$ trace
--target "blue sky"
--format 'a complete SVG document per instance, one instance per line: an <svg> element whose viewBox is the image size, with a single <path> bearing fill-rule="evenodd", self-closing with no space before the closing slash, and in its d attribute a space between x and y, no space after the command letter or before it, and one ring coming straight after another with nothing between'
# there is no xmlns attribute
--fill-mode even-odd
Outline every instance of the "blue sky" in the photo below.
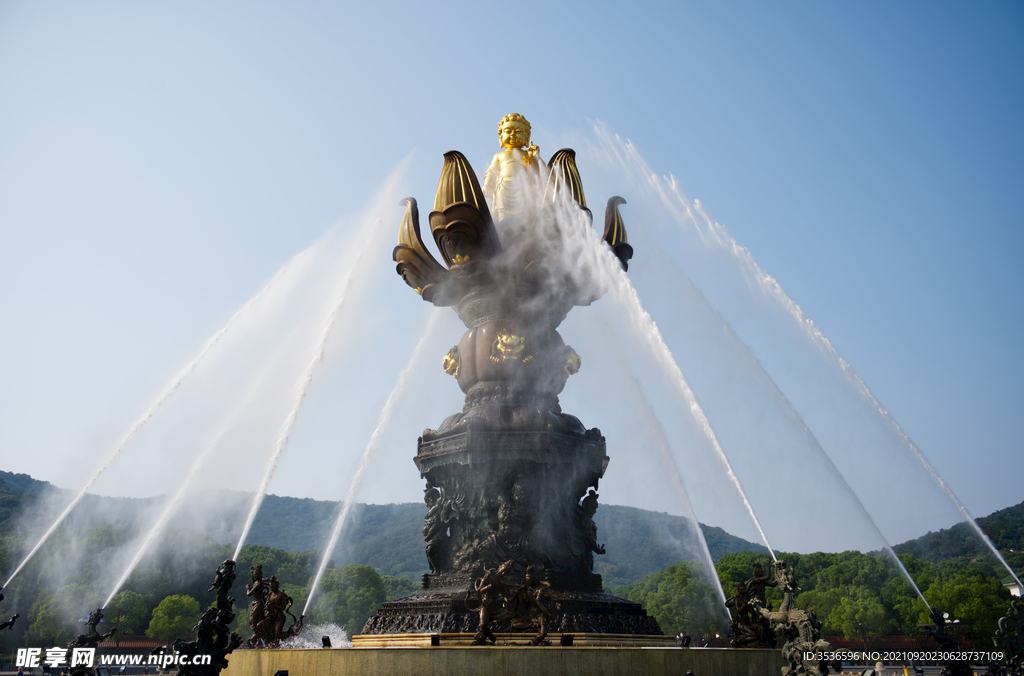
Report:
<svg viewBox="0 0 1024 676"><path fill-rule="evenodd" d="M752 3L443 3L64 3L0 3L0 291L0 444L6 469L75 488L167 380L284 264L338 222L348 228L404 160L400 188L429 204L444 151L457 147L481 170L496 149L496 122L512 110L528 116L544 157L566 144L581 150L581 171L595 213L614 190L626 196L625 219L642 214L645 195L612 168L595 166L601 128L630 140L654 174L673 177L682 193L728 229L828 337L976 516L1020 502L1023 361L1021 353L1024 151L1024 10L1019 3ZM310 480L310 467L331 458L325 418L363 403L369 430L395 376L382 364L404 365L417 315L397 333L383 316L376 375L328 375L311 393L272 492L338 500L347 486L352 462L337 460L333 483ZM679 239L668 252L733 326L800 412L801 378L821 383L828 373L788 367L784 349L758 343L760 316L711 261ZM369 479L363 500L416 501L418 476L408 459L416 433L459 407L457 389L430 416L411 407L392 441L397 460ZM100 492L147 495L169 489L138 468L176 458L172 442L147 456L189 418L170 412L166 428L155 429ZM640 286L661 232L649 221L630 270L665 335L681 335L664 278ZM385 251L372 316L424 312L391 272ZM897 483L885 499L924 506ZM885 455L866 453L872 473L886 475ZM729 526L731 521L695 504L700 519ZM596 413L573 409L589 426L609 427ZM371 377L388 381L382 393L366 393ZM611 489L614 502L629 502L630 488ZM454 321L443 340L454 345L461 330ZM686 347L669 342L684 366Z"/></svg>

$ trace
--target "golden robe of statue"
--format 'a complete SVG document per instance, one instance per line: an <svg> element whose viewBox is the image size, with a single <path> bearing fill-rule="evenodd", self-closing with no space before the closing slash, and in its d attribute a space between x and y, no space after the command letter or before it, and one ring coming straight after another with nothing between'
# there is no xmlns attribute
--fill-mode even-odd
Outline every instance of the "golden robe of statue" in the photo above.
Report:
<svg viewBox="0 0 1024 676"><path fill-rule="evenodd" d="M539 156L539 147L530 143L531 124L520 114L513 113L504 117L499 124L499 140L502 150L495 154L490 165L485 173L482 189L486 197L490 198L492 213L495 221L501 221L508 217L524 213L527 208L528 197L532 192L529 178L540 178L541 173L540 169L546 165Z"/></svg>

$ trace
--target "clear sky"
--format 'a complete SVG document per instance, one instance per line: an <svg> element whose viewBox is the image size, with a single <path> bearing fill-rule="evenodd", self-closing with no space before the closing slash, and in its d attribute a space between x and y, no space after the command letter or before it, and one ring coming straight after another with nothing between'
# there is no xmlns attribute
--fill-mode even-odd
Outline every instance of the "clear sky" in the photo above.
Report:
<svg viewBox="0 0 1024 676"><path fill-rule="evenodd" d="M270 490L283 495L340 500L397 373L405 364L427 310L393 273L389 253L401 214L395 198L415 194L428 211L444 150L462 149L480 172L497 148L497 120L510 111L526 115L545 158L565 144L580 149L580 170L598 220L606 197L617 191L636 252L629 272L715 426L735 447L768 448L767 437L742 438L768 404L741 400L753 371L729 375L747 356L759 360L843 472L881 490L861 494L871 511L940 510L918 496L917 479L886 484L889 459L903 452L856 436L871 417L844 399L827 359L809 358L810 343L782 339L792 327L734 275L735 263L720 251L705 252L671 226L643 173L655 173L726 228L831 341L976 517L1021 501L1024 431L1021 342L1024 284L1024 6L1015 2L783 3L730 2L587 3L247 3L0 3L0 446L2 468L77 489L174 373L293 256L318 241L335 224L355 242L368 212L387 221L385 242L361 285L363 314L342 321L341 333L367 332L369 343L332 344ZM216 424L212 398L230 410L234 397L212 366L112 467L103 494L148 495L172 490L173 472ZM419 500L420 481L410 461L417 433L460 407L460 395L436 364L463 329L447 316L419 383L436 383L409 396L359 499L376 502ZM231 487L253 489L287 406L269 401L261 411L267 428L232 451ZM289 305L293 320L269 311L261 319L279 332L253 355L308 343L323 320L311 290ZM631 474L621 452L636 431L617 424L570 381L562 405L609 436L610 470ZM714 313L690 316L704 297L739 336L734 352L704 359L687 326L714 327ZM680 512L638 477L603 490L603 500ZM583 357L582 377L609 343L580 349L599 328L573 316L561 332ZM692 495L697 517L753 538L750 529ZM620 392L628 371L576 386ZM643 160L602 161L628 139ZM813 476L766 483L765 496L815 480ZM290 376L299 377L306 354L297 346ZM683 473L704 482L678 449ZM259 357L231 372L256 374ZM281 402L295 386L280 374ZM919 533L888 525L897 540ZM592 311L614 322L614 305ZM760 483L752 464L744 483Z"/></svg>

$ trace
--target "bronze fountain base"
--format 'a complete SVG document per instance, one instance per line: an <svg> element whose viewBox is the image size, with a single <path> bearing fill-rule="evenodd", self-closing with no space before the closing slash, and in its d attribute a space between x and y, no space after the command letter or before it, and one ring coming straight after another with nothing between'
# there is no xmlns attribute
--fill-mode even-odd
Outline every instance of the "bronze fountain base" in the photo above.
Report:
<svg viewBox="0 0 1024 676"><path fill-rule="evenodd" d="M428 430L420 440L416 462L429 487L426 534L436 533L428 543L428 556L436 572L424 576L424 588L416 594L384 604L364 627L362 640L381 634L477 634L480 630L481 595L473 588L485 569L495 569L507 560L513 563L502 582L511 590L523 588L528 567L542 586L546 632L564 634L662 635L656 619L648 616L640 604L611 596L602 590L601 576L592 572L594 553L604 553L594 540L593 510L597 509L595 488L606 468L605 441L597 429L585 430L576 418L535 406L530 409L535 418L550 420L545 429L529 424L513 427L496 421L525 418L522 409L491 404L491 412L472 409L438 432ZM498 633L514 633L515 616L493 622L491 629ZM448 526L442 530L431 520Z"/></svg>

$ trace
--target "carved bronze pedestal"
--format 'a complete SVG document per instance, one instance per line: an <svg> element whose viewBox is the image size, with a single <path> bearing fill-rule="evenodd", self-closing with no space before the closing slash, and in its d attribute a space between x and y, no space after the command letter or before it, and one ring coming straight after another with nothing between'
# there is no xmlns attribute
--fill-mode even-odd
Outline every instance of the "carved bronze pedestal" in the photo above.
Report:
<svg viewBox="0 0 1024 676"><path fill-rule="evenodd" d="M604 436L562 411L557 399L569 376L580 369L581 359L555 330L574 305L588 305L603 294L606 281L598 271L577 264L590 220L571 149L557 152L546 173L527 132L508 128L526 122L511 115L502 122L503 151L496 156L484 184L493 186L492 203L502 205L498 232L473 169L459 152L447 153L429 226L447 267L438 263L422 244L416 200L409 198L394 256L399 274L429 303L453 307L468 329L442 362L466 395L464 409L420 437L415 462L427 484L424 498L428 506L423 530L430 569L419 594L386 604L366 623L363 634L435 633L507 631L535 608L515 609L514 593L499 595L502 608L494 611L495 627L480 626L480 583L507 561L502 577L508 589L543 588L545 631L571 633L661 634L659 626L639 605L603 593L600 575L593 573L594 556L605 553L592 518L598 506L596 489L608 465ZM604 239L624 267L631 254L618 210L622 198L609 199ZM537 575L526 580L528 567Z"/></svg>

